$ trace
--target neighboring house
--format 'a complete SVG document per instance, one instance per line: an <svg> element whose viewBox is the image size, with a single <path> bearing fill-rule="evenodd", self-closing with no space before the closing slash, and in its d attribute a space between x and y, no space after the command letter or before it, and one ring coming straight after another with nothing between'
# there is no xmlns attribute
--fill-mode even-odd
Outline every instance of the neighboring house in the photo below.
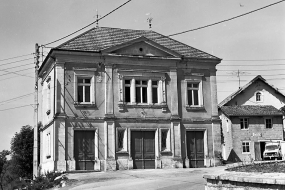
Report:
<svg viewBox="0 0 285 190"><path fill-rule="evenodd" d="M101 27L92 29L51 50L39 70L39 76L42 80L42 120L43 126L40 130L41 138L41 154L40 167L42 172L49 170L61 170L65 171L80 170L99 170L103 171L120 169L188 167L201 167L213 165L216 160L213 155L221 152L220 129L220 121L218 117L216 78L216 65L220 63L221 59L196 49L150 30L135 30Z"/></svg>
<svg viewBox="0 0 285 190"><path fill-rule="evenodd" d="M284 140L284 118L280 109L280 108L284 106L285 100L285 96L276 88L268 84L264 78L259 75L247 84L229 96L219 104L219 114L222 121L222 132L223 156L225 160L236 162L241 161L261 160L263 157L263 153L265 146L265 142L272 141L280 141Z"/></svg>

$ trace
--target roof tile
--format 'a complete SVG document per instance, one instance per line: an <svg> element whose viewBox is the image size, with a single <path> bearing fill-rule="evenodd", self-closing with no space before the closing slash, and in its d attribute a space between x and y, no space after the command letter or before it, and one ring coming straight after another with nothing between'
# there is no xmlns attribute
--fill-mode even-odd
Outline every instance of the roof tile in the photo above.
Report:
<svg viewBox="0 0 285 190"><path fill-rule="evenodd" d="M221 107L221 111L228 116L266 116L283 115L281 114L283 113L273 106L269 105L237 105L233 106L223 106Z"/></svg>
<svg viewBox="0 0 285 190"><path fill-rule="evenodd" d="M125 29L102 27L97 28L93 28L82 34L62 44L55 48L56 49L72 50L83 51L98 51L130 41L142 36L159 44L171 50L176 52L182 56L190 58L203 58L220 60L219 58L177 41L173 39L150 30L139 30Z"/></svg>

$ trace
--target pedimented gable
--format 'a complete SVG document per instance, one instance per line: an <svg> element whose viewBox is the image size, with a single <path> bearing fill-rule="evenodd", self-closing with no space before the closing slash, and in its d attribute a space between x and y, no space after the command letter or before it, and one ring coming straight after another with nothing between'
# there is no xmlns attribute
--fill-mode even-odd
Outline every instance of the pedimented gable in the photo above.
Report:
<svg viewBox="0 0 285 190"><path fill-rule="evenodd" d="M181 55L158 44L144 37L140 37L140 38L133 40L123 44L118 45L114 47L109 48L103 51L109 53L122 55L141 56L147 56L166 57L180 57Z"/></svg>

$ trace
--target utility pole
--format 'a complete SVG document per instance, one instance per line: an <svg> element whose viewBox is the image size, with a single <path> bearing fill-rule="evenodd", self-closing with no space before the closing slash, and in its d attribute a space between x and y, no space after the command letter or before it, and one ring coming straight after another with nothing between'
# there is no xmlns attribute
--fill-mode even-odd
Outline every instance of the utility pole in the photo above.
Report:
<svg viewBox="0 0 285 190"><path fill-rule="evenodd" d="M38 78L39 60L40 56L39 47L37 43L35 45L35 83L34 103L34 135L33 154L33 178L37 177L38 175Z"/></svg>
<svg viewBox="0 0 285 190"><path fill-rule="evenodd" d="M240 81L241 74L249 74L247 72L243 72L238 69L238 71L236 71L229 74L236 75L238 77L239 83L239 90L241 88Z"/></svg>

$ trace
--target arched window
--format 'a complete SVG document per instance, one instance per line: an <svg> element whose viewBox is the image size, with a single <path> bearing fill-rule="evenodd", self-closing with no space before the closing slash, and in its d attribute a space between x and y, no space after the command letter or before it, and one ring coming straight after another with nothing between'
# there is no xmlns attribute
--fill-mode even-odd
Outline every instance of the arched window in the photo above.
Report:
<svg viewBox="0 0 285 190"><path fill-rule="evenodd" d="M261 102L262 100L262 93L261 92L257 92L255 96L256 98L256 102Z"/></svg>

